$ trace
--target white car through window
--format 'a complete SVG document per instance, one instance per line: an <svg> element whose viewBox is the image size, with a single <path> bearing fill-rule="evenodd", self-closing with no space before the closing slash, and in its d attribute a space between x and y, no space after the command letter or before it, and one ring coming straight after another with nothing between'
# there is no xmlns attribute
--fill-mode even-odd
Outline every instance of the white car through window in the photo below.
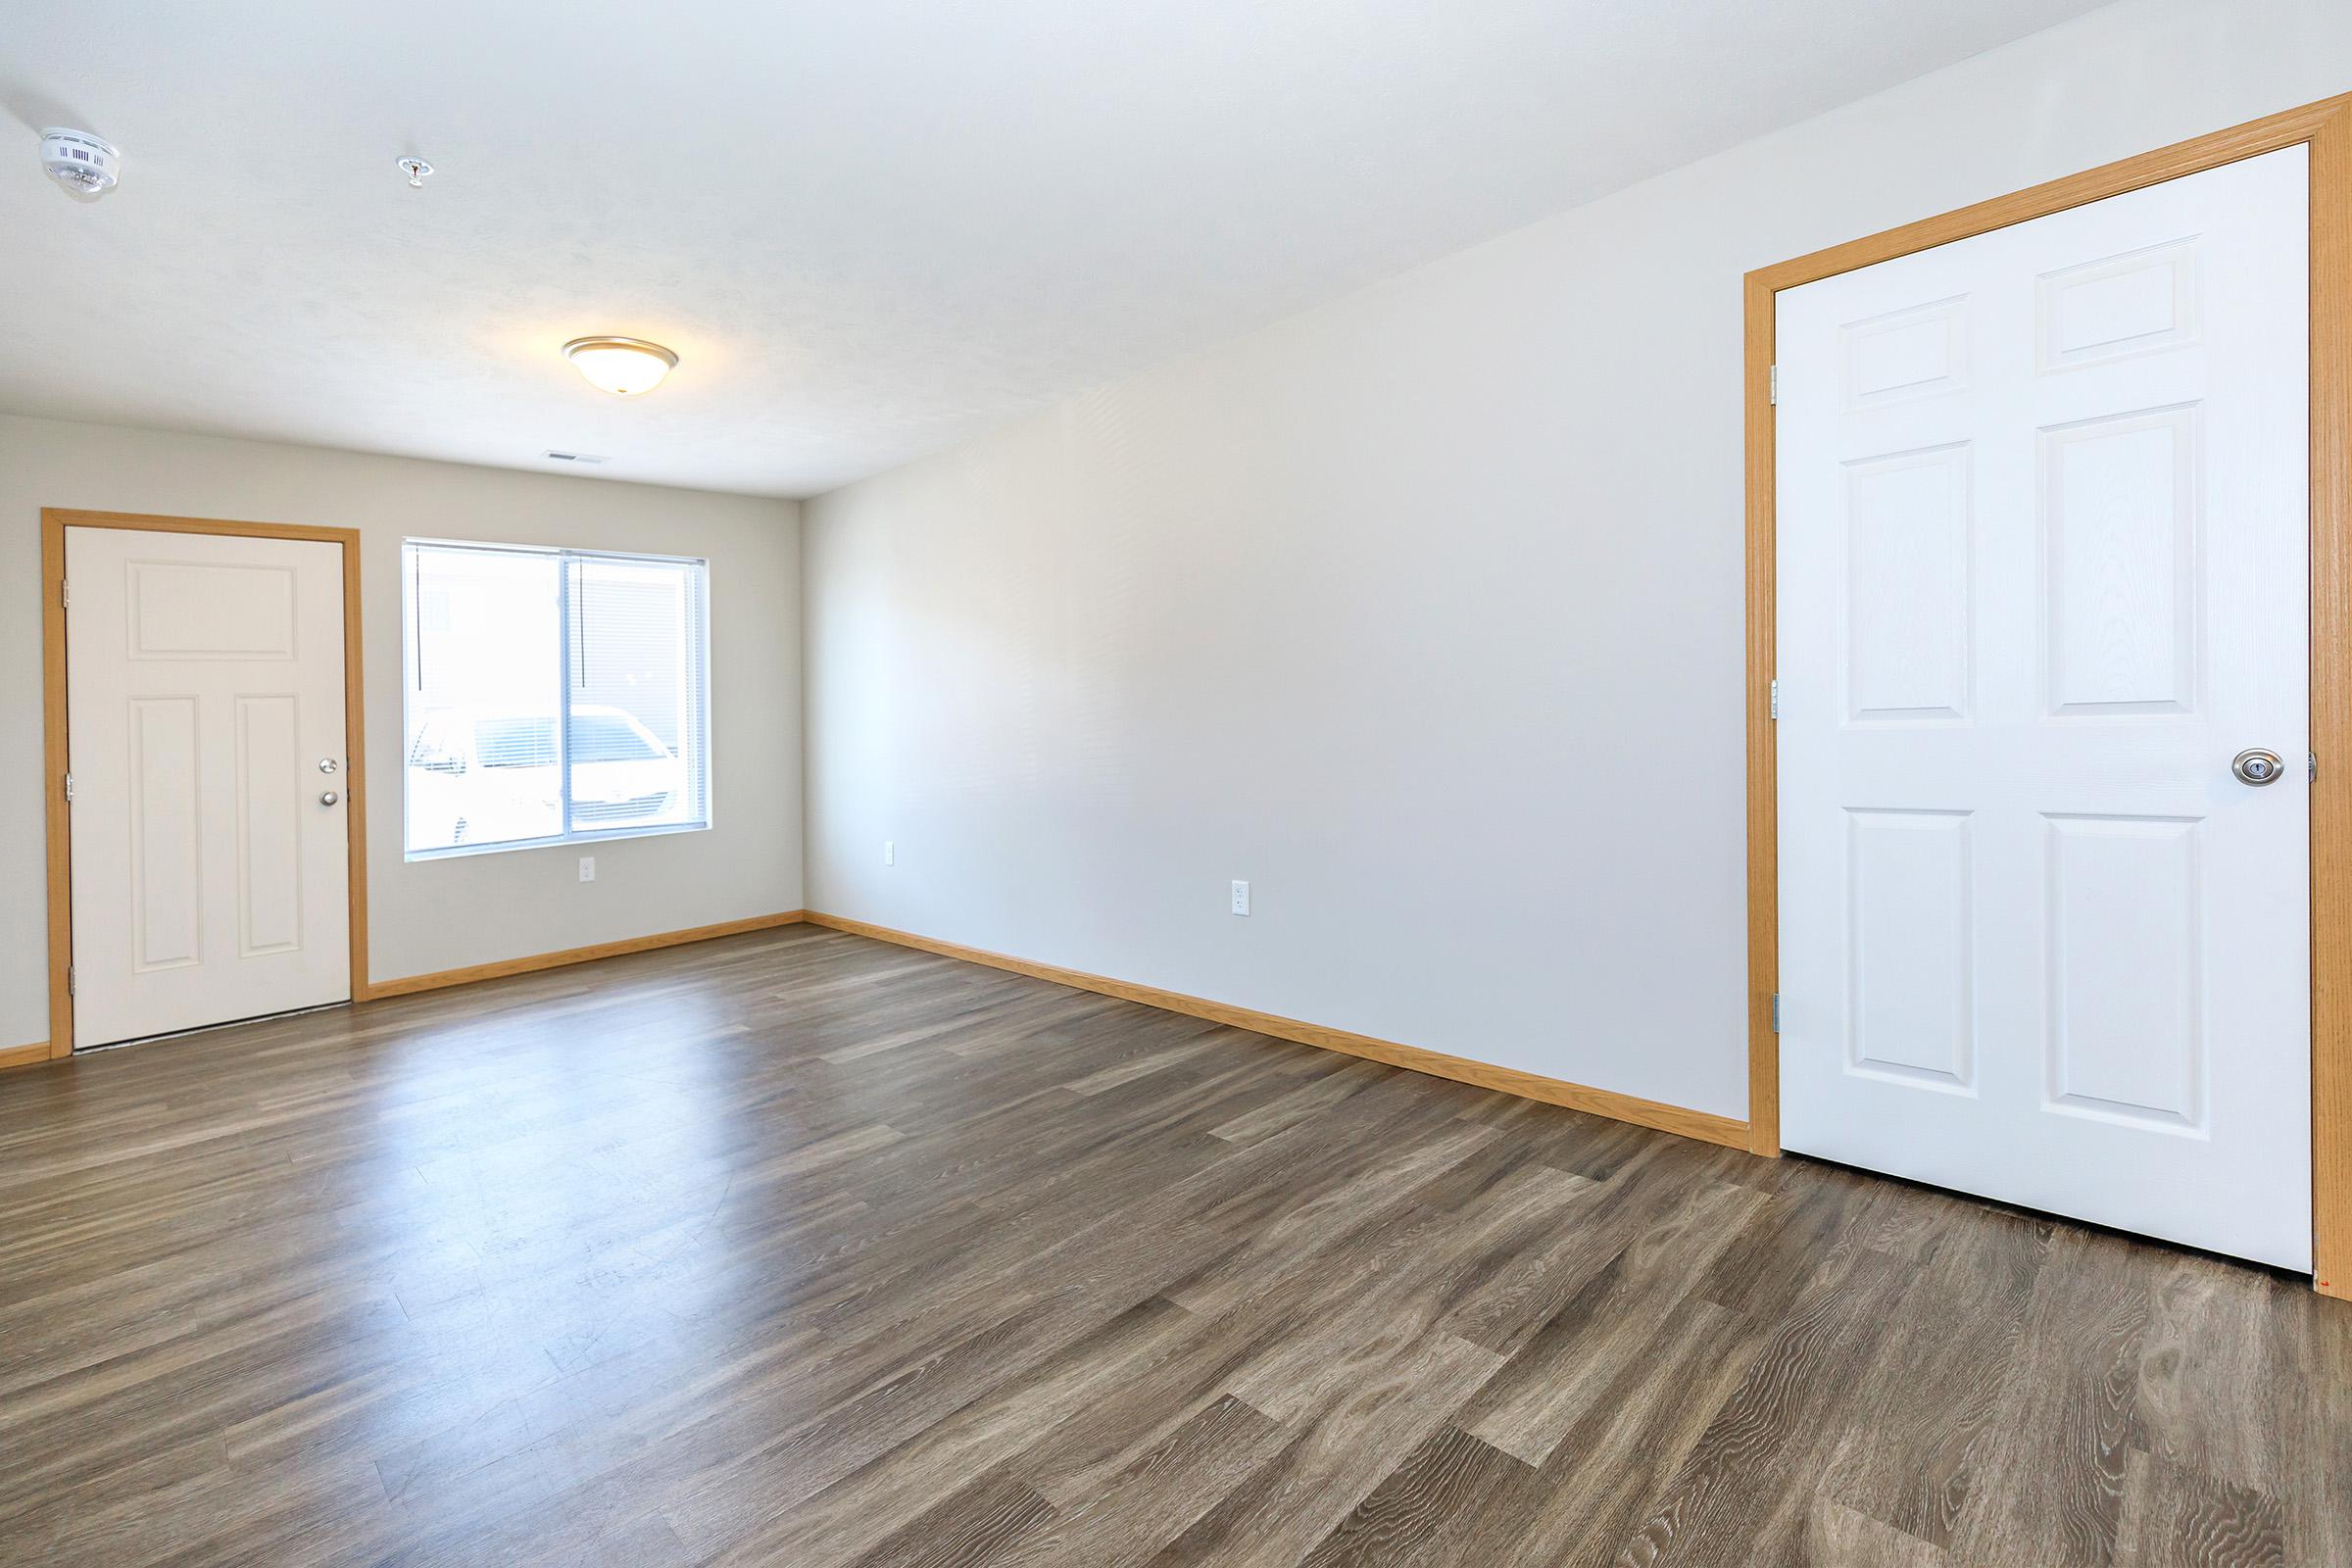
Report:
<svg viewBox="0 0 2352 1568"><path fill-rule="evenodd" d="M423 716L409 758L408 802L410 842L457 847L554 837L564 833L557 719L550 713L506 713L446 710ZM680 820L686 781L683 763L644 724L616 708L589 706L571 710L571 820L576 831L648 827Z"/></svg>

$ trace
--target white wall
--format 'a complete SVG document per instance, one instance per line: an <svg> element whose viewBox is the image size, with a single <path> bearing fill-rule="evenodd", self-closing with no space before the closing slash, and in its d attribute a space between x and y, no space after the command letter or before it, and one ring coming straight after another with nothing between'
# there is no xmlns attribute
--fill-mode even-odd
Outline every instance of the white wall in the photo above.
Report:
<svg viewBox="0 0 2352 1568"><path fill-rule="evenodd" d="M1607 198L810 505L806 550L809 906L845 915L1728 1115L1745 1115L1740 277L1745 270L2352 87L2352 7L2339 0L2162 0L2116 6ZM1254 913L1225 912L1232 877L1253 882Z"/></svg>
<svg viewBox="0 0 2352 1568"><path fill-rule="evenodd" d="M39 509L59 507L358 527L362 532L369 850L369 968L376 981L800 907L799 507L784 502L215 438L0 416L0 1049L48 1036L42 803ZM561 847L406 863L401 846L402 665L399 544L409 534L693 555L710 559L713 828L708 832L598 843L596 883L576 881L577 849Z"/></svg>

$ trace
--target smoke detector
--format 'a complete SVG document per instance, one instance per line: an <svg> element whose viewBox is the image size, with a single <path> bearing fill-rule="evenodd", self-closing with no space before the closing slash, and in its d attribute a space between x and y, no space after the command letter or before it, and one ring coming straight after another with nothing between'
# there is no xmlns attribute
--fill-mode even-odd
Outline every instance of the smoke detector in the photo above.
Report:
<svg viewBox="0 0 2352 1568"><path fill-rule="evenodd" d="M94 196L114 187L118 181L122 156L112 144L90 133L70 128L52 127L42 130L41 158L45 171L70 192Z"/></svg>

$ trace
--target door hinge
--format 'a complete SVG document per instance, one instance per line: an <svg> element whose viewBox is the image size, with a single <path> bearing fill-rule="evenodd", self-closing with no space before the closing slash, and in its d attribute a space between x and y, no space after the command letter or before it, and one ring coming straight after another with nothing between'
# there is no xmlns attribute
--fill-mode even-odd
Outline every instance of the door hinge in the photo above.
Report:
<svg viewBox="0 0 2352 1568"><path fill-rule="evenodd" d="M73 965L69 965L67 977L67 986L69 997L76 996L75 985L75 971Z"/></svg>
<svg viewBox="0 0 2352 1568"><path fill-rule="evenodd" d="M63 781L64 799L70 803L74 800L74 776L69 772L64 775Z"/></svg>
<svg viewBox="0 0 2352 1568"><path fill-rule="evenodd" d="M1778 406L1780 383L1778 367L1776 363L1769 368L1768 402L1773 406Z"/></svg>
<svg viewBox="0 0 2352 1568"><path fill-rule="evenodd" d="M1781 715L1781 709L1778 677L1771 679L1769 686L1769 716L1776 721Z"/></svg>
<svg viewBox="0 0 2352 1568"><path fill-rule="evenodd" d="M2307 753L2307 781L2316 783L2317 777L2317 761L2316 753Z"/></svg>
<svg viewBox="0 0 2352 1568"><path fill-rule="evenodd" d="M1781 995L1775 992L1771 997L1771 1030L1776 1035L1781 1034Z"/></svg>
<svg viewBox="0 0 2352 1568"><path fill-rule="evenodd" d="M71 587L70 580L61 580L61 608L71 608Z"/></svg>

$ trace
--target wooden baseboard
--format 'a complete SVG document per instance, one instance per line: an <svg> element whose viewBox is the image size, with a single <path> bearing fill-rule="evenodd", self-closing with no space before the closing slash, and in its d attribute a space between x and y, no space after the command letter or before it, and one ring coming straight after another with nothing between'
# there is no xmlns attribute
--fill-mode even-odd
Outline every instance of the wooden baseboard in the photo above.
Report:
<svg viewBox="0 0 2352 1568"><path fill-rule="evenodd" d="M806 917L803 910L793 910L526 956L461 968L373 982L355 1001L368 1002L514 976L558 967L799 923Z"/></svg>
<svg viewBox="0 0 2352 1568"><path fill-rule="evenodd" d="M817 911L793 910L455 969L375 982L357 1001L369 1002L806 922L1284 1039L1735 1149L1747 1149L1749 1129L1744 1121L1681 1107L1143 985L1045 964ZM47 1042L0 1050L0 1070L51 1059Z"/></svg>
<svg viewBox="0 0 2352 1568"><path fill-rule="evenodd" d="M1295 1020L1179 993L1027 960L817 911L806 911L807 922L1297 1042L1742 1151L1749 1147L1746 1121L1662 1103L1397 1043Z"/></svg>
<svg viewBox="0 0 2352 1568"><path fill-rule="evenodd" d="M32 1065L52 1059L49 1042L41 1041L0 1050L0 1070Z"/></svg>

